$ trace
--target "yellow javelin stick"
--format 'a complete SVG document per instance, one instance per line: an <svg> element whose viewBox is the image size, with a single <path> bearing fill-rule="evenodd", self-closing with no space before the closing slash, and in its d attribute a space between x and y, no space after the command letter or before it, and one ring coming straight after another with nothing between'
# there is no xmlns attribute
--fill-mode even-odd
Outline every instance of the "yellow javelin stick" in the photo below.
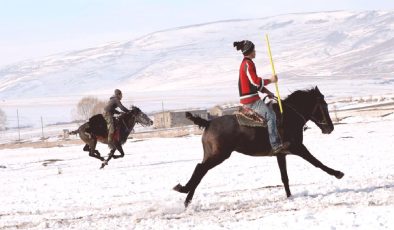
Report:
<svg viewBox="0 0 394 230"><path fill-rule="evenodd" d="M268 37L268 34L266 34L266 39L268 51L270 59L270 62L272 67L272 71L275 76L276 74L275 69L273 61L271 52L270 45ZM280 96L277 81L275 84L276 89L276 93L278 100L280 111L282 115L283 112L282 105Z"/></svg>

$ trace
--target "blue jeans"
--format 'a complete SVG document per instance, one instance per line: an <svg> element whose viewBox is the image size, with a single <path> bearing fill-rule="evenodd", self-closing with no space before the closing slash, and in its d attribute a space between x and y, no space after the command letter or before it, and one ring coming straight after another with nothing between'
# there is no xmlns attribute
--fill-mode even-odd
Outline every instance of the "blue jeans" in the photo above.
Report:
<svg viewBox="0 0 394 230"><path fill-rule="evenodd" d="M261 99L257 101L250 104L246 104L246 106L252 109L260 115L264 117L267 121L268 130L269 134L269 138L271 145L272 149L278 147L281 143L281 141L278 134L276 123L276 115L274 111L265 104Z"/></svg>

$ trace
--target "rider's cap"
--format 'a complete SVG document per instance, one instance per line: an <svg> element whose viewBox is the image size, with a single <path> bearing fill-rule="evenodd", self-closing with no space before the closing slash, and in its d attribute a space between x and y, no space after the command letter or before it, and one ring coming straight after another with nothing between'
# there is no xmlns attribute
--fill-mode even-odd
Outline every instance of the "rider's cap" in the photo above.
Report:
<svg viewBox="0 0 394 230"><path fill-rule="evenodd" d="M244 55L249 55L254 49L255 45L251 41L247 40L243 40L243 41L234 42L233 45L237 50L241 50Z"/></svg>
<svg viewBox="0 0 394 230"><path fill-rule="evenodd" d="M115 89L114 94L117 95L122 95L122 94L121 90L117 89Z"/></svg>

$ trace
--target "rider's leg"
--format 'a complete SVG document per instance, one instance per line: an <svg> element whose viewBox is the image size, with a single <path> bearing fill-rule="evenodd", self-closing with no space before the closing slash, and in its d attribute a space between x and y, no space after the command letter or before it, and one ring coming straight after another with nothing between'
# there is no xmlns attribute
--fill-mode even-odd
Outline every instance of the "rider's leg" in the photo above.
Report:
<svg viewBox="0 0 394 230"><path fill-rule="evenodd" d="M277 130L276 121L276 115L274 111L265 104L262 100L259 100L249 105L247 105L251 108L266 119L267 121L268 130L269 134L269 138L271 145L272 149L276 149L281 146L281 141Z"/></svg>
<svg viewBox="0 0 394 230"><path fill-rule="evenodd" d="M107 113L106 114L105 112L104 117L107 123L108 133L108 144L111 149L113 146L113 141L112 136L113 138L114 129L113 118L111 114Z"/></svg>

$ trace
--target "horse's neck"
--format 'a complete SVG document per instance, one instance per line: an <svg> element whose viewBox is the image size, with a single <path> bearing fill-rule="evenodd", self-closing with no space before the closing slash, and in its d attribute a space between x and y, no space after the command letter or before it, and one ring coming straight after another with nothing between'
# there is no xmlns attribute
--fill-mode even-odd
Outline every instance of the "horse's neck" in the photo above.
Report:
<svg viewBox="0 0 394 230"><path fill-rule="evenodd" d="M126 121L123 117L121 120L120 118L120 128L122 137L127 138L133 129L135 125L136 121L135 122L135 118L130 118L134 120L132 120L132 123L129 127L127 120Z"/></svg>
<svg viewBox="0 0 394 230"><path fill-rule="evenodd" d="M310 118L310 115L313 109L310 105L306 105L301 102L290 102L284 101L285 107L284 105L284 109L288 110L289 114L289 118L296 117L298 118L297 121L299 120L301 126L304 126Z"/></svg>

